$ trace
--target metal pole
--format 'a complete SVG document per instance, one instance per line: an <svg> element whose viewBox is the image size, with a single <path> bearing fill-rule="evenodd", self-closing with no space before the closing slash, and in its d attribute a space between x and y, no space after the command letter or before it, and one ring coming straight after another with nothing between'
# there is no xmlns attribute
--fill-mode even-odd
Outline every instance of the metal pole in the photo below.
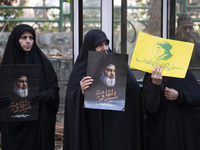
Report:
<svg viewBox="0 0 200 150"><path fill-rule="evenodd" d="M175 25L176 21L176 0L170 0L170 15L169 19L170 23L169 28L169 38L171 39L175 39L176 25L175 27L176 23Z"/></svg>
<svg viewBox="0 0 200 150"><path fill-rule="evenodd" d="M186 14L187 12L187 0L183 0L183 13Z"/></svg>
<svg viewBox="0 0 200 150"><path fill-rule="evenodd" d="M47 9L43 9L43 19L47 19ZM46 6L45 0L43 0L43 7Z"/></svg>
<svg viewBox="0 0 200 150"><path fill-rule="evenodd" d="M112 50L112 39L113 35L112 37L113 31L113 1L111 0L102 0L101 3L102 1L101 6L102 6L101 11L101 27L102 31L104 31L107 36L107 37L110 41L109 46Z"/></svg>
<svg viewBox="0 0 200 150"><path fill-rule="evenodd" d="M122 4L121 11L121 52L122 54L126 54L127 52L127 0L121 0Z"/></svg>
<svg viewBox="0 0 200 150"><path fill-rule="evenodd" d="M59 31L62 32L63 30L63 0L60 0L60 16L59 16L60 18L59 21L60 19L59 24Z"/></svg>
<svg viewBox="0 0 200 150"><path fill-rule="evenodd" d="M163 6L161 7L163 7L162 11L163 9L162 15L163 13L162 22L162 36L163 38L167 38L167 30L168 16L167 18L168 14L168 9L167 0L163 0Z"/></svg>
<svg viewBox="0 0 200 150"><path fill-rule="evenodd" d="M75 0L74 2L73 0L73 14L74 12L73 21L73 40L74 56L74 62L75 62L79 53L79 43L80 43L79 41L83 39L79 39L80 35L79 28L80 18L79 20L80 15L79 17L79 11L81 11L79 7L79 0Z"/></svg>
<svg viewBox="0 0 200 150"><path fill-rule="evenodd" d="M70 0L70 21L71 27L71 31L73 31L73 0Z"/></svg>

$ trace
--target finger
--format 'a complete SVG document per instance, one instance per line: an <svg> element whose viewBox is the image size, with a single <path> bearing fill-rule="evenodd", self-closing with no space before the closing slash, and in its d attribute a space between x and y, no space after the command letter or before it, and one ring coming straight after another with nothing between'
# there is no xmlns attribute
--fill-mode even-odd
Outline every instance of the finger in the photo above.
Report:
<svg viewBox="0 0 200 150"><path fill-rule="evenodd" d="M170 95L172 95L168 92L170 91L165 91L164 94L166 99L170 99Z"/></svg>
<svg viewBox="0 0 200 150"><path fill-rule="evenodd" d="M89 85L85 85L84 87L84 84L81 88L82 93L84 96L85 93L85 89L86 91L89 87Z"/></svg>
<svg viewBox="0 0 200 150"><path fill-rule="evenodd" d="M83 80L80 81L80 85L82 85L86 82L91 82L93 79L89 76L87 76L81 79Z"/></svg>
<svg viewBox="0 0 200 150"><path fill-rule="evenodd" d="M86 86L88 88L93 82L93 80L92 80L85 82L82 86L85 90Z"/></svg>
<svg viewBox="0 0 200 150"><path fill-rule="evenodd" d="M171 91L170 90L170 88L166 87L165 88L165 92Z"/></svg>
<svg viewBox="0 0 200 150"><path fill-rule="evenodd" d="M166 97L167 96L169 95L169 89L166 87L164 91Z"/></svg>
<svg viewBox="0 0 200 150"><path fill-rule="evenodd" d="M86 79L87 81L88 77L86 77L88 76L84 77L81 79L80 84L83 84Z"/></svg>
<svg viewBox="0 0 200 150"><path fill-rule="evenodd" d="M162 70L162 66L159 66L158 69L159 70L161 71Z"/></svg>
<svg viewBox="0 0 200 150"><path fill-rule="evenodd" d="M89 88L89 84L90 86L92 84L94 80L92 79L90 78L92 77L86 76L88 77L84 77L84 81L80 81L81 90L83 95L84 95L85 91L85 90Z"/></svg>
<svg viewBox="0 0 200 150"><path fill-rule="evenodd" d="M92 78L90 76L86 76L82 79L83 83L86 79L87 80Z"/></svg>
<svg viewBox="0 0 200 150"><path fill-rule="evenodd" d="M157 66L156 68L156 65L153 69L152 74L155 74Z"/></svg>
<svg viewBox="0 0 200 150"><path fill-rule="evenodd" d="M162 71L162 67L160 66L159 65L158 70L158 71L160 75Z"/></svg>
<svg viewBox="0 0 200 150"><path fill-rule="evenodd" d="M88 86L86 85L92 84L92 83L94 80L90 78L90 79L85 80L80 82L80 84L83 88L83 86Z"/></svg>
<svg viewBox="0 0 200 150"><path fill-rule="evenodd" d="M166 87L165 90L165 94L169 96L171 96L173 94L173 90L175 89L169 88Z"/></svg>
<svg viewBox="0 0 200 150"><path fill-rule="evenodd" d="M156 67L157 69L156 65L153 69L151 76L152 79L156 79Z"/></svg>
<svg viewBox="0 0 200 150"><path fill-rule="evenodd" d="M89 87L90 86L85 86L84 89L84 91L88 89Z"/></svg>
<svg viewBox="0 0 200 150"><path fill-rule="evenodd" d="M159 77L160 77L162 69L162 68L163 67L159 66L156 71L156 75Z"/></svg>

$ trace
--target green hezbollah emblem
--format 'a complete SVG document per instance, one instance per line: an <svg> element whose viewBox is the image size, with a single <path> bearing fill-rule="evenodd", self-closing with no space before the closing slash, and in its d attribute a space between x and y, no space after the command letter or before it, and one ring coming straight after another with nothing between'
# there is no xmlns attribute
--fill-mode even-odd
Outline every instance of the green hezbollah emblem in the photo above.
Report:
<svg viewBox="0 0 200 150"><path fill-rule="evenodd" d="M153 54L155 59L156 59L156 61L164 60L165 61L171 58L172 58L173 55L171 51L172 49L172 45L167 42L162 42L164 43L157 43L153 50Z"/></svg>
<svg viewBox="0 0 200 150"><path fill-rule="evenodd" d="M163 69L167 71L169 71L177 69L184 69L182 68L176 67L175 64L171 64L168 60L173 58L174 50L175 49L173 49L171 44L165 41L163 42L157 42L153 48L152 50L153 56L153 58L149 59L140 59L136 58L136 61L150 65L153 67L158 66L162 66Z"/></svg>

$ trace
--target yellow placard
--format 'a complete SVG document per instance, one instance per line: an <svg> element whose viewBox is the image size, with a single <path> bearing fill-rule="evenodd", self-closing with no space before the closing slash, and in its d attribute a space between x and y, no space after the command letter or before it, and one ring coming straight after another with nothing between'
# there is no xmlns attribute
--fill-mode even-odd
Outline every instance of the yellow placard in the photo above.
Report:
<svg viewBox="0 0 200 150"><path fill-rule="evenodd" d="M186 74L189 65L193 50L194 45L193 43L185 42L174 40L166 39L154 36L141 32L139 32L139 33L134 51L132 57L130 65L131 68L137 69L146 72L152 73L153 68L156 66L162 66L162 71L161 75L164 76L176 77L180 78L184 78Z"/></svg>

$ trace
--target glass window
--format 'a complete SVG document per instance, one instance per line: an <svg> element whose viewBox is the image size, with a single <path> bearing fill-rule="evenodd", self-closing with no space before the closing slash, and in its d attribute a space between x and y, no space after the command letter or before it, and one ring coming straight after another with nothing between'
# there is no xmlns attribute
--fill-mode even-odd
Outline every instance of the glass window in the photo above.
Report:
<svg viewBox="0 0 200 150"><path fill-rule="evenodd" d="M83 0L83 38L86 32L87 33L89 30L94 29L101 29L101 0Z"/></svg>
<svg viewBox="0 0 200 150"><path fill-rule="evenodd" d="M175 36L176 40L178 40L188 42L197 43L195 42L200 42L200 18L199 20L200 14L200 1L198 0L180 0L175 4L177 5L176 14L176 31ZM200 68L200 44L199 46L195 46L193 52L190 63L189 68L194 74L198 80L200 80L200 76L199 72Z"/></svg>
<svg viewBox="0 0 200 150"><path fill-rule="evenodd" d="M139 31L140 31L151 34L152 35L159 36L160 38L161 34L161 5L162 1L154 0L127 0L127 53L129 56L129 65L131 60L131 59L134 49ZM121 16L124 14L121 14L121 5L122 7L121 1L117 0L113 0L114 6L114 21L113 28L114 34L113 43L113 50L117 52L117 53L121 53ZM137 80L142 80L144 75L144 72L132 69Z"/></svg>

